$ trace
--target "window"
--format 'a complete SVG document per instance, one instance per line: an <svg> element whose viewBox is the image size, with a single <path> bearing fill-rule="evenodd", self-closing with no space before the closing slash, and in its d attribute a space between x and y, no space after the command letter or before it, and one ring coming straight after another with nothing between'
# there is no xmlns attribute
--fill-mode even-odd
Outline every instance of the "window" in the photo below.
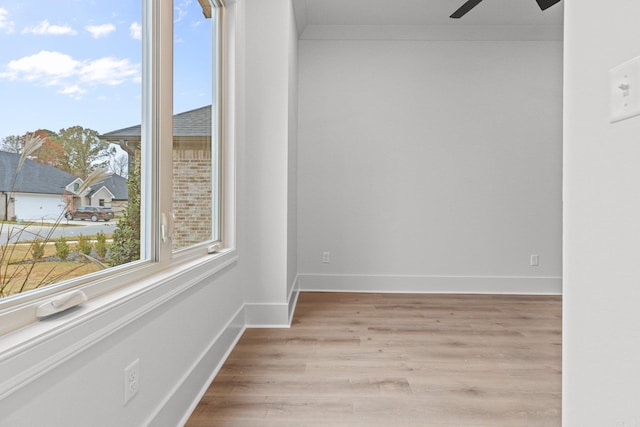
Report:
<svg viewBox="0 0 640 427"><path fill-rule="evenodd" d="M13 178L0 184L2 222L0 232L0 316L10 315L18 305L30 314L29 304L43 301L73 289L83 290L90 299L118 285L188 259L208 256L212 246L222 247L222 156L224 145L223 120L224 116L221 36L225 13L221 0L159 2L152 0L61 0L48 6L13 1L0 5L0 45L0 92L4 93L0 109L5 125L0 131L0 164L15 171ZM110 226L84 240L79 238L84 224L66 228L67 220L80 208L103 194L109 194L109 209L100 210L115 216ZM77 266L66 259L75 250L100 261ZM128 178L110 173L126 154L128 158ZM46 194L36 210L26 193ZM43 232L27 239L33 221L37 220ZM0 334L20 325L2 323ZM98 198L100 207L107 206L105 198ZM120 281L108 280L117 271ZM165 24L173 19L173 31ZM21 247L20 262L14 260ZM173 64L164 59L173 56Z"/></svg>
<svg viewBox="0 0 640 427"><path fill-rule="evenodd" d="M173 156L173 213L175 221L173 241L173 249L177 250L218 239L218 214L220 133L219 118L220 109L218 84L220 77L218 70L217 40L218 16L212 12L214 5L208 0L198 2L184 3L176 7L174 18L174 71L173 102L174 106L173 125Z"/></svg>

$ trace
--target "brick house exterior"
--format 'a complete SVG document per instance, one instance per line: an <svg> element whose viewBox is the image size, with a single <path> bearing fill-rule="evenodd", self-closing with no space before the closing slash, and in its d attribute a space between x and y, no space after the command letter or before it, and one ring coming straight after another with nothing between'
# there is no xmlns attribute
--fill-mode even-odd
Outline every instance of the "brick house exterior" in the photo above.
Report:
<svg viewBox="0 0 640 427"><path fill-rule="evenodd" d="M212 109L210 105L175 115L173 121L173 204L175 222L173 244L174 249L186 247L204 241L203 236L212 236L212 223L211 219L213 210L212 201L212 150L211 141ZM107 133L99 137L103 140L119 145L129 156L129 160L139 158L141 135L141 126L137 125Z"/></svg>

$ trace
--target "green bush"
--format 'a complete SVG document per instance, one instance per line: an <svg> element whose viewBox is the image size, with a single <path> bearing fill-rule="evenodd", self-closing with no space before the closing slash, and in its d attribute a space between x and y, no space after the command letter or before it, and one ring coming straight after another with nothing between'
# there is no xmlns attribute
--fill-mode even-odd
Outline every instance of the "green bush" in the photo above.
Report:
<svg viewBox="0 0 640 427"><path fill-rule="evenodd" d="M70 251L70 250L69 246L66 240L61 236L55 243L56 252L56 256L62 260L66 260L69 255Z"/></svg>
<svg viewBox="0 0 640 427"><path fill-rule="evenodd" d="M37 239L33 242L32 246L32 250L31 252L34 260L38 260L44 256L45 248L45 242L39 239Z"/></svg>
<svg viewBox="0 0 640 427"><path fill-rule="evenodd" d="M101 231L97 233L96 237L97 243L96 241L95 248L97 253L100 258L105 258L107 252L106 235Z"/></svg>
<svg viewBox="0 0 640 427"><path fill-rule="evenodd" d="M130 169L127 183L129 199L126 209L118 221L117 227L114 231L113 236L113 243L110 248L109 253L109 263L113 266L119 265L140 259L140 169L139 162L136 162L135 167Z"/></svg>
<svg viewBox="0 0 640 427"><path fill-rule="evenodd" d="M78 251L86 255L90 255L92 248L92 244L89 239L89 238L81 234L80 234L78 239L77 248Z"/></svg>

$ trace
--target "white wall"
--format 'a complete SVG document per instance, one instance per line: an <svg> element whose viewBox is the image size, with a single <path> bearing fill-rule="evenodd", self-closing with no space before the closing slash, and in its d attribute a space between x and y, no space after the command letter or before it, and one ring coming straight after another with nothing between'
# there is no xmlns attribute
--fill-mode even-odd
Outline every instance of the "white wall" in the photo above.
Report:
<svg viewBox="0 0 640 427"><path fill-rule="evenodd" d="M561 257L562 43L558 41L482 41L300 40L299 197L299 268L302 289L474 292L560 292ZM540 267L530 267L530 254L539 254ZM322 264L322 251L330 251L331 263Z"/></svg>
<svg viewBox="0 0 640 427"><path fill-rule="evenodd" d="M287 298L287 258L291 259L288 230L289 210L296 199L289 194L288 156L291 145L289 119L295 116L295 107L289 106L289 90L295 89L294 66L289 67L289 57L295 56L289 24L293 18L288 0L238 0L232 8L239 8L238 51L233 55L238 67L230 77L236 82L234 105L238 125L228 132L236 136L234 151L238 159L232 170L236 191L230 194L230 204L237 209L237 216L227 219L237 227L237 260L234 253L223 258L226 262L221 270L213 269L214 263L195 266L175 278L170 268L158 277L144 279L157 284L132 298L124 291L103 297L118 302L102 308L100 298L64 316L44 321L22 331L0 338L0 426L96 427L109 426L178 426L197 401L216 369L247 324L259 325L260 321L287 325L289 308ZM123 368L138 357L140 361L140 391L127 405L123 405Z"/></svg>
<svg viewBox="0 0 640 427"><path fill-rule="evenodd" d="M23 427L43 426L58 427L114 426L177 425L213 372L216 360L220 360L244 325L236 323L228 325L242 305L240 284L237 268L233 267L212 279L203 280L188 291L149 311L118 329L113 326L145 307L143 302L130 302L91 321L76 325L50 342L44 342L27 351L22 351L13 359L3 361L1 369L21 369L23 375L37 377L33 381L17 387L1 400L0 426ZM123 402L123 368L139 357L140 363L140 392L125 406ZM94 335L99 335L86 347L71 351L66 361L62 355ZM105 329L111 333L101 337ZM47 368L47 372L33 372Z"/></svg>
<svg viewBox="0 0 640 427"><path fill-rule="evenodd" d="M640 359L640 261L640 203L638 187L640 180L640 117L615 124L609 124L609 70L619 64L640 55L640 29L637 18L640 14L640 3L632 0L613 0L605 4L589 1L565 1L565 82L564 227L563 425L567 427L600 426L640 426L640 408L637 386L640 382L638 363Z"/></svg>
<svg viewBox="0 0 640 427"><path fill-rule="evenodd" d="M288 163L288 207L287 216L288 220L287 263L287 294L291 293L297 279L297 243L298 239L297 232L298 223L297 219L298 211L297 164L298 150L297 146L298 130L298 38L293 3L291 3L289 21L289 41L288 76L289 80L288 95L288 151L287 155Z"/></svg>
<svg viewBox="0 0 640 427"><path fill-rule="evenodd" d="M252 220L246 223L240 232L247 238L248 246L243 255L244 261L249 265L245 298L251 305L248 312L249 324L280 323L288 318L290 290L295 279L295 270L290 270L288 266L295 262L296 240L291 224L295 222L295 174L290 174L290 168L295 172L295 161L290 158L290 152L295 154L296 114L295 100L296 96L296 67L290 63L295 59L295 22L290 0L246 0L246 66L245 73L247 90L245 163L246 183L244 188L247 204L246 209L253 214Z"/></svg>

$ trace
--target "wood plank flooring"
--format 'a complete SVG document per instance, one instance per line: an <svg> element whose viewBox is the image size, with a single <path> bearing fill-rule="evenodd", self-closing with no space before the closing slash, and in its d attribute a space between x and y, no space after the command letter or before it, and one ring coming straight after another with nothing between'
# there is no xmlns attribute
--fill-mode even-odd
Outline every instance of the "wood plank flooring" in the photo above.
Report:
<svg viewBox="0 0 640 427"><path fill-rule="evenodd" d="M343 293L301 293L291 329L250 329L246 331L187 423L187 427L220 426L236 427L403 426L561 426L561 297L551 296L357 294Z"/></svg>

